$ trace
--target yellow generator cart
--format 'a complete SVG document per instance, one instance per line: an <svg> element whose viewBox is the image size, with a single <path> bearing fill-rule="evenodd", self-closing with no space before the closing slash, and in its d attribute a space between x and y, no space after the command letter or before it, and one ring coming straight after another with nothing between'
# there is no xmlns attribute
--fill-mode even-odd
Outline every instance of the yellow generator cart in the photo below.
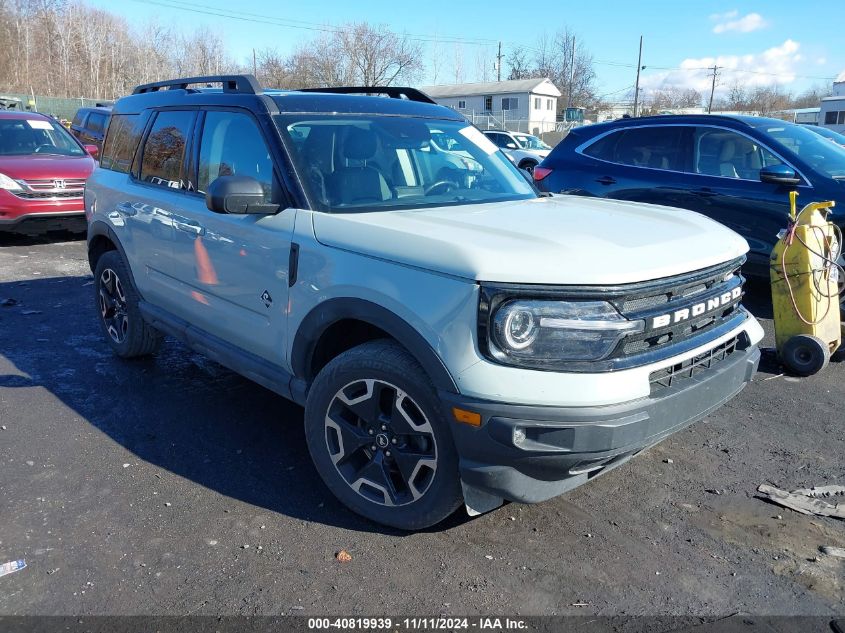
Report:
<svg viewBox="0 0 845 633"><path fill-rule="evenodd" d="M827 221L827 216L835 202L821 202L808 204L796 214L796 191L790 194L791 204L791 221L789 227L782 232L771 256L770 274L777 350L781 361L796 374L806 376L816 373L826 366L831 356L841 344L839 289L842 269L837 262L841 251L841 233L837 226Z"/></svg>

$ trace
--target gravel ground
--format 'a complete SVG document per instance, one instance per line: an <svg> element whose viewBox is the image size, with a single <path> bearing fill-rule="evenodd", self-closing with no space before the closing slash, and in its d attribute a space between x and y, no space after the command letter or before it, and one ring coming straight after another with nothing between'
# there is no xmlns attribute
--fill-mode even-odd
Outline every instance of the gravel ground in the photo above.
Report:
<svg viewBox="0 0 845 633"><path fill-rule="evenodd" d="M445 524L422 533L404 534L372 524L343 509L321 482L307 457L300 408L168 339L157 359L126 362L113 357L98 329L84 242L64 236L40 239L0 236L0 302L14 300L0 312L0 562L26 558L27 568L0 579L0 615L47 614L551 614L604 615L845 614L845 560L819 554L819 545L845 546L845 521L797 514L756 498L756 487L765 481L786 489L845 482L843 403L845 364L836 362L820 375L803 380L783 375L769 353L752 385L720 411L593 482L559 498L535 506L509 505L470 521L461 511ZM772 345L770 311L765 285L751 288L749 303L768 331L764 345ZM344 549L353 559L341 564L334 555Z"/></svg>

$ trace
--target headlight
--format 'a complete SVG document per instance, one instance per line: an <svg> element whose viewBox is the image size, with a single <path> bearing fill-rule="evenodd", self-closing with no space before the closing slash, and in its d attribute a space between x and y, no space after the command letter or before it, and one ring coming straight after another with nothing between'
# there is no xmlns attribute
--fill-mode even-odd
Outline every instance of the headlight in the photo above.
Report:
<svg viewBox="0 0 845 633"><path fill-rule="evenodd" d="M0 189L11 191L19 191L23 189L20 184L8 176L4 174L0 173Z"/></svg>
<svg viewBox="0 0 845 633"><path fill-rule="evenodd" d="M644 331L645 323L641 320L635 321L627 320L608 302L594 301L510 300L500 304L492 315L490 331L491 353L500 360L517 364L528 364L541 367L560 362L601 360L608 356L626 335Z"/></svg>

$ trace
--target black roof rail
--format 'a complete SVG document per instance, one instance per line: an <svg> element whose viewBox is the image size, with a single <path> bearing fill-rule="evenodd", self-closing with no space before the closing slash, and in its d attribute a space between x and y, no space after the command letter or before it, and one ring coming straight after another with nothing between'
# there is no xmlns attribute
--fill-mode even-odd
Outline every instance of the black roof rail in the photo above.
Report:
<svg viewBox="0 0 845 633"><path fill-rule="evenodd" d="M343 94L384 94L391 98L402 99L424 103L436 104L436 102L420 90L411 87L389 86L341 86L337 87L313 88L305 88L298 90L301 92L313 92Z"/></svg>
<svg viewBox="0 0 845 633"><path fill-rule="evenodd" d="M141 94L159 91L164 88L171 89L187 89L189 85L215 83L222 83L223 92L230 93L261 95L263 91L256 78L250 74L242 75L217 75L181 78L149 83L135 87L132 94Z"/></svg>

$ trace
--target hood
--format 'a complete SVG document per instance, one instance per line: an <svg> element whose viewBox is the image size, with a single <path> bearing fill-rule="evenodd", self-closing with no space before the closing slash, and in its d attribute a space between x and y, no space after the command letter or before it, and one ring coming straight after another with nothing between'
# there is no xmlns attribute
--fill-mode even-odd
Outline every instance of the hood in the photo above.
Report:
<svg viewBox="0 0 845 633"><path fill-rule="evenodd" d="M95 166L94 160L88 155L75 157L48 155L28 155L24 156L0 156L0 172L16 180L31 180L57 178L68 179L74 179L78 178L87 179L91 174Z"/></svg>
<svg viewBox="0 0 845 633"><path fill-rule="evenodd" d="M737 258L749 250L746 241L733 231L697 213L647 204L572 196L559 196L519 201L444 207L427 210L403 210L346 214L315 213L313 217L315 236L323 244L407 265L474 280L508 283L602 285L646 281L697 270Z"/></svg>

